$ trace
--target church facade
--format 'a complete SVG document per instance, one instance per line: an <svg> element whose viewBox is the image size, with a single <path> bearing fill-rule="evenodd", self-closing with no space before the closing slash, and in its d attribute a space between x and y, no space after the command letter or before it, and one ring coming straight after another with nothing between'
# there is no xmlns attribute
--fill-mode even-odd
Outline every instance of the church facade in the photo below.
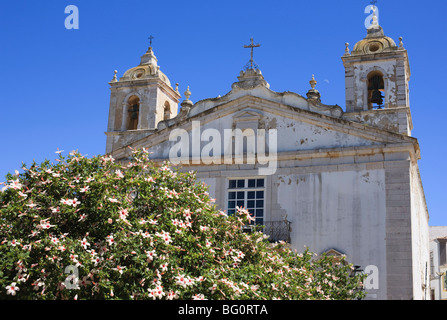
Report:
<svg viewBox="0 0 447 320"><path fill-rule="evenodd" d="M409 100L410 70L408 56L401 39L399 45L385 35L380 25L373 23L364 39L358 41L350 52L348 43L342 59L345 69L346 104L344 109L337 105L326 105L321 102L314 77L310 82L310 88L305 97L296 93L272 91L252 58L225 96L192 102L188 88L182 101L177 85L173 87L168 78L159 68L152 47L142 56L140 64L128 70L118 79L116 73L110 84L111 93L108 122L106 152L118 160L124 161L130 157L130 148L147 148L155 162L169 161L187 171L196 170L198 178L208 185L210 193L219 208L231 215L237 207L246 207L254 217L254 224L265 225L264 231L274 240L287 240L292 248L301 251L306 247L318 254L346 255L348 261L369 275L365 285L368 299L428 299L430 290L427 275L429 260L428 214L418 164L420 151L417 139L411 136L412 124Z"/></svg>

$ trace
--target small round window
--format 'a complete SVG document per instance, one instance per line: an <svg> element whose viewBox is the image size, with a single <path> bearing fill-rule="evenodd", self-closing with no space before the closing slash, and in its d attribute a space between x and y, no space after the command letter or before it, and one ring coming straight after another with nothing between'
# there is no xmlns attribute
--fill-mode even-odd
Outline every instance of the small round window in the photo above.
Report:
<svg viewBox="0 0 447 320"><path fill-rule="evenodd" d="M382 45L378 42L375 42L371 43L368 47L368 51L372 52L374 53L379 51L382 47Z"/></svg>
<svg viewBox="0 0 447 320"><path fill-rule="evenodd" d="M142 77L144 75L145 71L141 69L136 71L135 71L133 75L134 80L135 79L138 79Z"/></svg>

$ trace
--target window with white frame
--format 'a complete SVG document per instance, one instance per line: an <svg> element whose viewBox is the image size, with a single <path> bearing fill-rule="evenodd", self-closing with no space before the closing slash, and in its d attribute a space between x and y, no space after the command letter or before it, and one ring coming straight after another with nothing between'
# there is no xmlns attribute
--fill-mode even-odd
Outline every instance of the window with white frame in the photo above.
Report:
<svg viewBox="0 0 447 320"><path fill-rule="evenodd" d="M227 212L230 216L236 212L236 207L243 207L247 209L255 219L254 223L258 225L264 225L265 199L265 178L242 178L240 179L232 179L228 180L227 207Z"/></svg>

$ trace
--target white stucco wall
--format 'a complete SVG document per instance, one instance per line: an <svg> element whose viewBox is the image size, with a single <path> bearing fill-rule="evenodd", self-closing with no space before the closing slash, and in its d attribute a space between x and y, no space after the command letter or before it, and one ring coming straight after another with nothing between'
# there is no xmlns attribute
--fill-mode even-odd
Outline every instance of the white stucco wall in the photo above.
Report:
<svg viewBox="0 0 447 320"><path fill-rule="evenodd" d="M326 172L283 176L279 176L277 192L279 206L287 212L288 218L292 223L291 243L292 247L300 251L306 246L312 251L319 254L333 248L347 255L348 261L363 268L369 265L376 265L379 271L379 290L368 290L368 292L379 299L386 299L386 275L385 226L386 220L385 185L384 186L385 175L383 170L364 170L360 171Z"/></svg>
<svg viewBox="0 0 447 320"><path fill-rule="evenodd" d="M430 299L430 289L429 291L430 281L429 233L428 222L428 214L425 202L423 190L418 171L417 166L413 165L411 169L411 222L412 244L413 270L413 294L415 300L423 300Z"/></svg>

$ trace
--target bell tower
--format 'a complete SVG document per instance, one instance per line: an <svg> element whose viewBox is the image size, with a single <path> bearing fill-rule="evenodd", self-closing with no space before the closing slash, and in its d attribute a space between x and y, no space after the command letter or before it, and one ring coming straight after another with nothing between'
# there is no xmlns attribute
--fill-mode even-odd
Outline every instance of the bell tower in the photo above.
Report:
<svg viewBox="0 0 447 320"><path fill-rule="evenodd" d="M108 153L116 149L127 145L148 135L153 133L157 128L159 122L173 118L177 115L180 96L177 87L173 89L167 76L161 71L156 58L152 49L152 37L150 37L151 44L146 53L141 58L139 65L126 71L121 78L117 79L117 70L111 82L109 82L111 91L108 123L106 152Z"/></svg>
<svg viewBox="0 0 447 320"><path fill-rule="evenodd" d="M372 5L373 13L372 25L367 29L367 36L355 44L351 53L348 49L350 44L346 43L345 53L342 57L345 70L346 108L346 113L369 113L396 114L397 130L392 130L410 136L412 128L409 100L409 90L410 70L407 51L403 47L402 38L399 38L399 46L392 39L386 36L378 21L376 14L376 7Z"/></svg>

